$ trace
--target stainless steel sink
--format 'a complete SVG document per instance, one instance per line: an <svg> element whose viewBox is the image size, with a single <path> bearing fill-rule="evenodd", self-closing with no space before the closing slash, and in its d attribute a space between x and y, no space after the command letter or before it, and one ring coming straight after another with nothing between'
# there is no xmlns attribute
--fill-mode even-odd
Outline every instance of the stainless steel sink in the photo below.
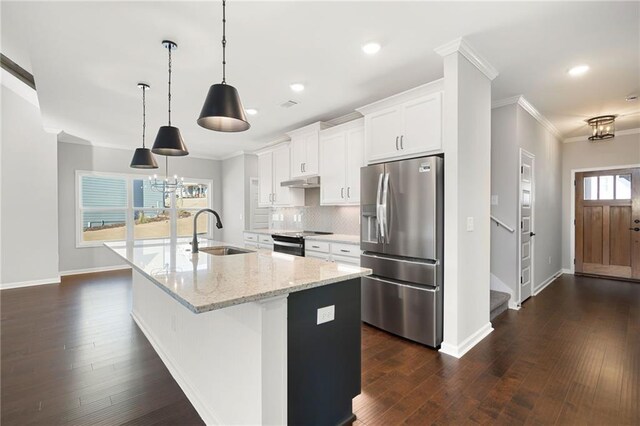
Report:
<svg viewBox="0 0 640 426"><path fill-rule="evenodd" d="M231 255L252 253L254 251L228 246L216 246L214 247L204 247L199 249L199 251L213 255L220 256L224 256Z"/></svg>

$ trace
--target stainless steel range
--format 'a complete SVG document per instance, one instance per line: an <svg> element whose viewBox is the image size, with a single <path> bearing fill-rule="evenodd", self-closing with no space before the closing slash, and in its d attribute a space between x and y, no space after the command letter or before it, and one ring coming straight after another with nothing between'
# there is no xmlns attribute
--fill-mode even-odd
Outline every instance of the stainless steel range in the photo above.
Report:
<svg viewBox="0 0 640 426"><path fill-rule="evenodd" d="M323 235L331 235L331 232L307 231L298 231L294 232L287 232L272 234L272 236L274 247L273 251L283 253L305 257L305 237Z"/></svg>

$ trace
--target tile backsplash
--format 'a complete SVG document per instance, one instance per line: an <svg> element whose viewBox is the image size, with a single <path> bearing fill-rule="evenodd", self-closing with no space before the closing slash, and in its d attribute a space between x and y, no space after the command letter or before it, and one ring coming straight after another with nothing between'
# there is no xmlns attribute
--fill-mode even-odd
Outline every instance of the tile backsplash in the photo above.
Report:
<svg viewBox="0 0 640 426"><path fill-rule="evenodd" d="M276 208L272 208L269 217L269 227L273 229L302 230L322 231L340 234L345 234L358 235L360 231L359 218L360 220L360 210L359 206L320 206L319 200L320 194L320 188L312 188L305 190L305 207Z"/></svg>

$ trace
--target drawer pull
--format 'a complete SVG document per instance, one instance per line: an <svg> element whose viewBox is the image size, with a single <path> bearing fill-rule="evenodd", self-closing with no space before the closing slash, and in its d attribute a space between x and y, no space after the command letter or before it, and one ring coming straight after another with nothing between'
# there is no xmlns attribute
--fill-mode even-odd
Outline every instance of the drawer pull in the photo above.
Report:
<svg viewBox="0 0 640 426"><path fill-rule="evenodd" d="M320 248L320 246L314 245L312 245L312 248Z"/></svg>
<svg viewBox="0 0 640 426"><path fill-rule="evenodd" d="M345 253L349 253L352 251L344 249L340 249L340 251Z"/></svg>

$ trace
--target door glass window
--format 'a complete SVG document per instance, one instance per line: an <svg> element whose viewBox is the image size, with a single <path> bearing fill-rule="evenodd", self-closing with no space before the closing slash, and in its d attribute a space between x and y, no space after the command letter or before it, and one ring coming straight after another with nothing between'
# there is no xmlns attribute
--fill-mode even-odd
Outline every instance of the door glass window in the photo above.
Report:
<svg viewBox="0 0 640 426"><path fill-rule="evenodd" d="M614 197L614 176L599 176L599 200L612 200Z"/></svg>
<svg viewBox="0 0 640 426"><path fill-rule="evenodd" d="M584 200L598 200L598 189L597 185L598 181L598 177L596 176L584 177Z"/></svg>
<svg viewBox="0 0 640 426"><path fill-rule="evenodd" d="M623 175L616 175L616 199L623 200L631 198L631 174L627 174Z"/></svg>

